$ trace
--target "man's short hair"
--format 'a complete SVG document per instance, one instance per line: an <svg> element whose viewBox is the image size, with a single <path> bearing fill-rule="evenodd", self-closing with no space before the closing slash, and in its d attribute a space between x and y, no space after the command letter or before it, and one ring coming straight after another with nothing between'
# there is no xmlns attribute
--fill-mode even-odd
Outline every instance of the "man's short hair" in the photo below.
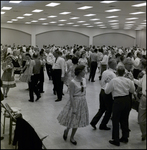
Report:
<svg viewBox="0 0 147 150"><path fill-rule="evenodd" d="M125 70L124 66L118 66L117 71L118 76L123 76L125 72Z"/></svg>

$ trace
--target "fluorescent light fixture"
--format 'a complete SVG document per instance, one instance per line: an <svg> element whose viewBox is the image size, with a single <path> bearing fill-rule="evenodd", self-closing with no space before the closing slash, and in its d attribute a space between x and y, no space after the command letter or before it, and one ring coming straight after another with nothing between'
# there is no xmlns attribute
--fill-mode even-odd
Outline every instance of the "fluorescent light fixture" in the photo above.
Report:
<svg viewBox="0 0 147 150"><path fill-rule="evenodd" d="M49 22L52 23L58 23L55 21L51 21L53 22Z"/></svg>
<svg viewBox="0 0 147 150"><path fill-rule="evenodd" d="M1 11L1 14L5 14L6 13Z"/></svg>
<svg viewBox="0 0 147 150"><path fill-rule="evenodd" d="M77 23L82 23L86 21L84 21L77 21Z"/></svg>
<svg viewBox="0 0 147 150"><path fill-rule="evenodd" d="M135 5L132 5L132 7L139 7L146 6L146 2L138 4Z"/></svg>
<svg viewBox="0 0 147 150"><path fill-rule="evenodd" d="M105 26L102 24L100 25L96 25L99 26Z"/></svg>
<svg viewBox="0 0 147 150"><path fill-rule="evenodd" d="M80 26L78 25L72 25L75 26Z"/></svg>
<svg viewBox="0 0 147 150"><path fill-rule="evenodd" d="M71 17L73 18L69 18L72 19L79 19L79 17Z"/></svg>
<svg viewBox="0 0 147 150"><path fill-rule="evenodd" d="M42 12L44 10L36 9L31 12Z"/></svg>
<svg viewBox="0 0 147 150"><path fill-rule="evenodd" d="M39 22L37 20L33 20L30 22Z"/></svg>
<svg viewBox="0 0 147 150"><path fill-rule="evenodd" d="M7 23L13 23L13 21L7 21Z"/></svg>
<svg viewBox="0 0 147 150"><path fill-rule="evenodd" d="M107 22L118 22L118 20L110 20Z"/></svg>
<svg viewBox="0 0 147 150"><path fill-rule="evenodd" d="M121 11L121 9L113 9L109 10L104 11L106 12L114 12Z"/></svg>
<svg viewBox="0 0 147 150"><path fill-rule="evenodd" d="M107 4L112 3L117 1L102 1L99 3L103 3Z"/></svg>
<svg viewBox="0 0 147 150"><path fill-rule="evenodd" d="M46 20L46 18L39 18L41 19L37 19L40 20Z"/></svg>
<svg viewBox="0 0 147 150"><path fill-rule="evenodd" d="M17 19L23 19L25 17L17 17Z"/></svg>
<svg viewBox="0 0 147 150"><path fill-rule="evenodd" d="M133 24L124 24L127 26L131 26L135 24Z"/></svg>
<svg viewBox="0 0 147 150"><path fill-rule="evenodd" d="M84 7L80 7L76 9L82 9L83 10L91 8L93 8L93 6L82 6Z"/></svg>
<svg viewBox="0 0 147 150"><path fill-rule="evenodd" d="M33 14L29 14L27 13L22 16L31 16Z"/></svg>
<svg viewBox="0 0 147 150"><path fill-rule="evenodd" d="M25 22L25 24L31 24L31 22Z"/></svg>
<svg viewBox="0 0 147 150"><path fill-rule="evenodd" d="M48 18L54 18L58 16L56 16L50 15L52 16L48 16Z"/></svg>
<svg viewBox="0 0 147 150"><path fill-rule="evenodd" d="M100 24L104 22L102 22L94 22L94 24Z"/></svg>
<svg viewBox="0 0 147 150"><path fill-rule="evenodd" d="M93 18L95 19L89 19L92 21L101 20L97 18Z"/></svg>
<svg viewBox="0 0 147 150"><path fill-rule="evenodd" d="M126 20L134 20L139 18L136 17L132 17L134 18L126 18Z"/></svg>
<svg viewBox="0 0 147 150"><path fill-rule="evenodd" d="M135 23L135 21L127 21L129 22L124 22L127 23Z"/></svg>
<svg viewBox="0 0 147 150"><path fill-rule="evenodd" d="M94 27L92 26L86 26L89 27Z"/></svg>
<svg viewBox="0 0 147 150"><path fill-rule="evenodd" d="M82 24L85 25L91 25L89 24Z"/></svg>
<svg viewBox="0 0 147 150"><path fill-rule="evenodd" d="M58 26L63 26L65 24L58 24Z"/></svg>
<svg viewBox="0 0 147 150"><path fill-rule="evenodd" d="M52 2L44 6L54 7L58 5L60 5L60 3L56 3Z"/></svg>
<svg viewBox="0 0 147 150"><path fill-rule="evenodd" d="M58 20L62 22L63 22L68 20Z"/></svg>
<svg viewBox="0 0 147 150"><path fill-rule="evenodd" d="M147 24L145 23L140 23L143 24Z"/></svg>
<svg viewBox="0 0 147 150"><path fill-rule="evenodd" d="M113 18L117 18L119 16L108 16L105 18L111 18L109 19Z"/></svg>
<svg viewBox="0 0 147 150"><path fill-rule="evenodd" d="M18 21L18 19L10 19L13 21Z"/></svg>
<svg viewBox="0 0 147 150"><path fill-rule="evenodd" d="M83 15L86 16L95 16L97 14L85 14L87 15Z"/></svg>
<svg viewBox="0 0 147 150"><path fill-rule="evenodd" d="M2 7L1 11L2 10L9 10L13 8L11 7Z"/></svg>
<svg viewBox="0 0 147 150"><path fill-rule="evenodd" d="M9 1L9 3L20 3L22 1Z"/></svg>
<svg viewBox="0 0 147 150"><path fill-rule="evenodd" d="M75 24L71 22L68 22L70 23L66 23L69 24Z"/></svg>
<svg viewBox="0 0 147 150"><path fill-rule="evenodd" d="M61 12L63 13L58 13L64 15L72 13L70 12Z"/></svg>
<svg viewBox="0 0 147 150"><path fill-rule="evenodd" d="M42 23L42 25L48 25L48 23Z"/></svg>
<svg viewBox="0 0 147 150"><path fill-rule="evenodd" d="M133 15L140 14L144 14L146 12L135 12L133 13L129 13Z"/></svg>

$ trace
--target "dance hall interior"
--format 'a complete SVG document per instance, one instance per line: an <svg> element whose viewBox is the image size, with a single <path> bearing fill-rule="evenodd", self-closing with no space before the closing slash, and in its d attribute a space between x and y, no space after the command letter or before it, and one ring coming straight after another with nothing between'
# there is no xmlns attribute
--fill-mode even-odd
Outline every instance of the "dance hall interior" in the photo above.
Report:
<svg viewBox="0 0 147 150"><path fill-rule="evenodd" d="M1 149L146 149L146 1L120 1L115 1L1 1L1 100Z"/></svg>

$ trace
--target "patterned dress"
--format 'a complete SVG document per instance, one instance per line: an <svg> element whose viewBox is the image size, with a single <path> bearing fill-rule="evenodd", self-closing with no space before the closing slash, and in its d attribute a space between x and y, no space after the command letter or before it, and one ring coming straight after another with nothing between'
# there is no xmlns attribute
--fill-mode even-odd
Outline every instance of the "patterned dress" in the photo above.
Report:
<svg viewBox="0 0 147 150"><path fill-rule="evenodd" d="M85 127L85 126L89 125L89 115L88 108L86 100L86 80L87 79L83 78L83 84L84 90L85 91L81 92L81 87L80 82L74 81L76 80L72 79L71 82L73 82L75 86L74 96L73 96L74 98L76 110L76 115L71 112L73 112L72 109L71 101L69 99L67 103L61 112L58 116L57 119L61 125L71 128Z"/></svg>
<svg viewBox="0 0 147 150"><path fill-rule="evenodd" d="M7 64L9 63L5 62L2 64L2 68L4 71L2 75L3 88L4 87L12 88L16 87L16 84L14 79L14 75L13 64L11 63ZM11 68L6 68L9 66L13 67Z"/></svg>

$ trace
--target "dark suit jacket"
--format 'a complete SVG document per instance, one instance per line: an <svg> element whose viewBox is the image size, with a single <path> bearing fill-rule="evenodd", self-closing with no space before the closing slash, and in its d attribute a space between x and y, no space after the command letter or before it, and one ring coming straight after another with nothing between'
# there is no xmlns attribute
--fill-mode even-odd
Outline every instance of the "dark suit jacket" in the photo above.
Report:
<svg viewBox="0 0 147 150"><path fill-rule="evenodd" d="M34 129L27 121L22 118L17 118L16 121L16 127L14 133L13 146L14 144L15 146L18 141L18 149L42 149L42 142L38 135L37 134Z"/></svg>

